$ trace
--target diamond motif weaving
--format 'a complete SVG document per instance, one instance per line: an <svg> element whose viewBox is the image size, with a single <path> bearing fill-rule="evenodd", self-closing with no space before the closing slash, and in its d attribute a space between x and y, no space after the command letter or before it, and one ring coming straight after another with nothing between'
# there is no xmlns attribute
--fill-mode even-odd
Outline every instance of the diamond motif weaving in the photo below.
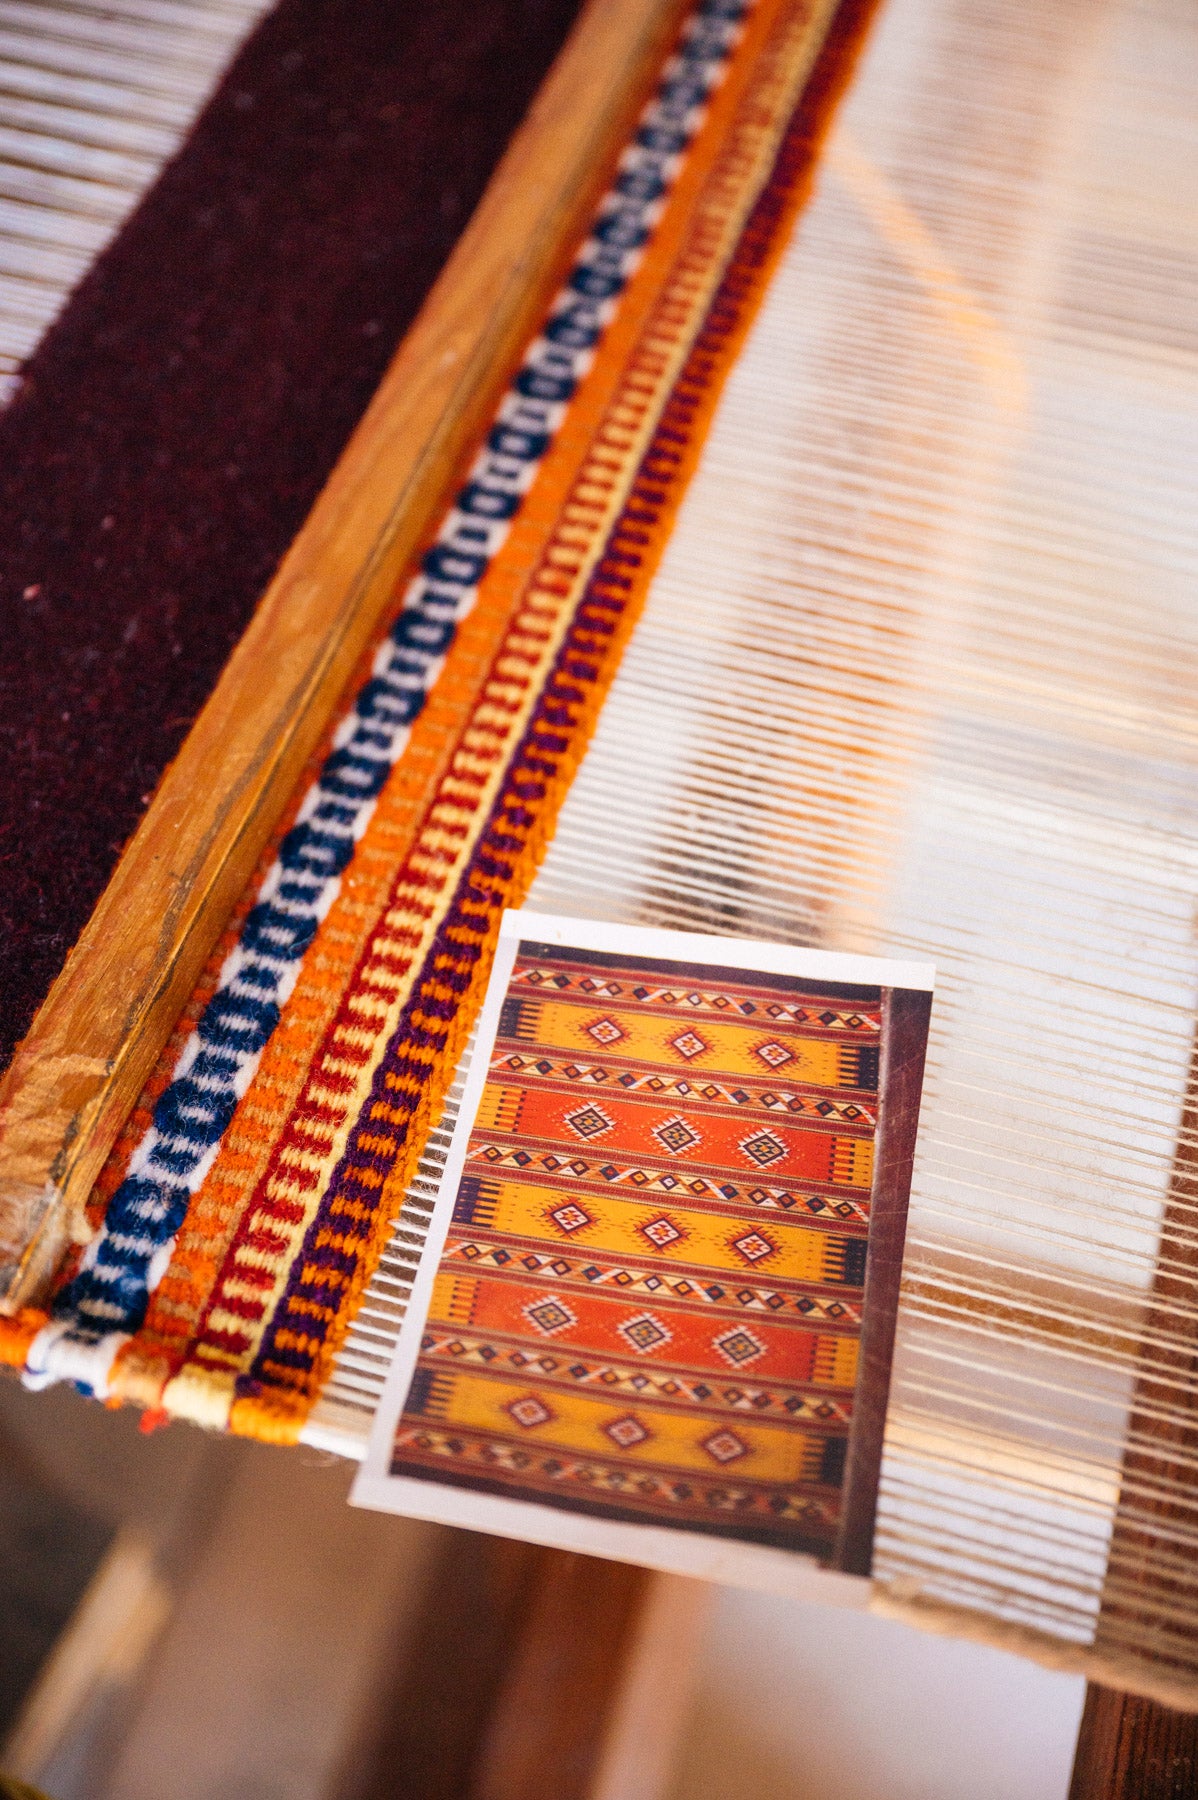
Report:
<svg viewBox="0 0 1198 1800"><path fill-rule="evenodd" d="M612 1422L604 1427L607 1434L622 1450L628 1450L646 1441L651 1435L645 1426L635 1417L629 1415Z"/></svg>
<svg viewBox="0 0 1198 1800"><path fill-rule="evenodd" d="M726 1429L712 1435L704 1440L703 1447L719 1464L727 1464L747 1454L749 1449L736 1434L730 1430Z"/></svg>
<svg viewBox="0 0 1198 1800"><path fill-rule="evenodd" d="M732 1240L734 1249L749 1263L756 1263L774 1254L777 1246L759 1232L753 1232Z"/></svg>
<svg viewBox="0 0 1198 1800"><path fill-rule="evenodd" d="M747 1330L740 1328L715 1338L713 1342L715 1348L732 1364L739 1367L755 1359L764 1353L765 1346Z"/></svg>
<svg viewBox="0 0 1198 1800"><path fill-rule="evenodd" d="M605 1017L589 1025L585 1028L590 1036L594 1038L597 1043L606 1046L621 1039L624 1034L612 1019Z"/></svg>
<svg viewBox="0 0 1198 1800"><path fill-rule="evenodd" d="M569 1233L580 1229L593 1222L592 1217L575 1204L567 1204L553 1210L549 1216L562 1231Z"/></svg>
<svg viewBox="0 0 1198 1800"><path fill-rule="evenodd" d="M507 1410L520 1426L526 1430L548 1422L553 1416L548 1408L534 1395L529 1395L509 1404Z"/></svg>
<svg viewBox="0 0 1198 1800"><path fill-rule="evenodd" d="M596 1107L589 1107L566 1116L566 1123L577 1135L585 1140L602 1134L611 1129L613 1121Z"/></svg>
<svg viewBox="0 0 1198 1800"><path fill-rule="evenodd" d="M643 1314L619 1326L619 1333L631 1347L640 1352L652 1351L671 1340L673 1333L651 1314Z"/></svg>
<svg viewBox="0 0 1198 1800"><path fill-rule="evenodd" d="M653 1136L672 1154L678 1154L685 1150L689 1149L700 1141L698 1133L683 1119L676 1117L663 1124L653 1128Z"/></svg>
<svg viewBox="0 0 1198 1800"><path fill-rule="evenodd" d="M763 1167L775 1161L785 1154L785 1147L772 1133L762 1132L753 1137L742 1140L741 1147L747 1156L759 1167Z"/></svg>
<svg viewBox="0 0 1198 1800"><path fill-rule="evenodd" d="M551 1296L546 1296L541 1302L533 1304L524 1308L524 1316L534 1325L537 1330L547 1335L557 1332L569 1325L577 1323L576 1316L567 1308Z"/></svg>
<svg viewBox="0 0 1198 1800"><path fill-rule="evenodd" d="M684 1234L668 1218L662 1217L641 1225L639 1228L643 1236L656 1248L663 1249L680 1240Z"/></svg>

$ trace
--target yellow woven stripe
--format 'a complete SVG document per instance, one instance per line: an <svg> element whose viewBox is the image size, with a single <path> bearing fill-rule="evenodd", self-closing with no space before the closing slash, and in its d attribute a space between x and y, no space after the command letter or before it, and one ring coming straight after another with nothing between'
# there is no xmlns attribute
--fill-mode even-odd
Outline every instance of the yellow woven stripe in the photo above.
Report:
<svg viewBox="0 0 1198 1800"><path fill-rule="evenodd" d="M700 1264L706 1269L733 1272L756 1281L790 1280L819 1283L836 1282L843 1274L843 1239L773 1212L765 1222L733 1220L671 1204L651 1203L628 1197L584 1195L573 1201L559 1190L509 1181L497 1181L495 1199L485 1212L489 1229L561 1247L569 1242L572 1253L597 1252L644 1261L647 1254L673 1263ZM468 1236L466 1228L454 1228L448 1247ZM740 1251L733 1247L738 1240L746 1247Z"/></svg>
<svg viewBox="0 0 1198 1800"><path fill-rule="evenodd" d="M834 1040L801 1037L791 1028L771 1028L703 1017L701 1023L594 1005L584 1006L551 999L530 1001L521 998L521 1036L541 1047L595 1056L610 1046L617 1049L622 1061L630 1058L694 1071L783 1079L827 1087L840 1086L840 1045ZM774 1047L784 1055L774 1061L758 1053L762 1047ZM621 1034L618 1039L601 1028L610 1024Z"/></svg>
<svg viewBox="0 0 1198 1800"><path fill-rule="evenodd" d="M447 1377L431 1413L449 1427L487 1430L511 1440L531 1440L541 1446L714 1476L724 1467L738 1479L794 1484L818 1480L824 1439L794 1426L763 1425L738 1418L727 1426L678 1411L606 1402L583 1394L539 1391L535 1397L548 1418L526 1426L508 1409L530 1399L529 1387L466 1372ZM631 1419L647 1434L637 1439L631 1426L621 1432L621 1422ZM537 1408L525 1406L524 1417L535 1418ZM712 1442L718 1454L704 1447Z"/></svg>

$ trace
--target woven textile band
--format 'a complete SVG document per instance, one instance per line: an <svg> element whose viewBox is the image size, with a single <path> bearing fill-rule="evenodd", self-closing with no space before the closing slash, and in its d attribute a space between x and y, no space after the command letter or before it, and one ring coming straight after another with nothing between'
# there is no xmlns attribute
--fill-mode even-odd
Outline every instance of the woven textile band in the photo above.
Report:
<svg viewBox="0 0 1198 1800"><path fill-rule="evenodd" d="M397 602L397 613L229 927L96 1191L94 1241L61 1286L53 1313L10 1322L1 1352L36 1383L62 1379L209 1425L286 1441L298 1435L377 1258L478 1011L501 912L524 896L665 542L716 401L805 190L813 154L811 115L799 106L833 9L821 0L703 0L689 20L542 331L526 353L451 510ZM864 7L841 8L833 38L860 30ZM814 82L836 83L844 58L831 57Z"/></svg>

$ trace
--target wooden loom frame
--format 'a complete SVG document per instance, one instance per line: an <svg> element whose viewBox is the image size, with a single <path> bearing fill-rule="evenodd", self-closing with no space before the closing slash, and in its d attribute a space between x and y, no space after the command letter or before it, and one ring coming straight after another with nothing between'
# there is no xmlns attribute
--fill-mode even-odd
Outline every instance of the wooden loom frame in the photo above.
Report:
<svg viewBox="0 0 1198 1800"><path fill-rule="evenodd" d="M589 0L473 216L149 807L88 923L0 1084L0 1310L13 1312L37 1299L67 1246L90 1236L85 1209L93 1183L390 599L399 575L421 546L464 460L565 269L688 6L687 0Z"/></svg>

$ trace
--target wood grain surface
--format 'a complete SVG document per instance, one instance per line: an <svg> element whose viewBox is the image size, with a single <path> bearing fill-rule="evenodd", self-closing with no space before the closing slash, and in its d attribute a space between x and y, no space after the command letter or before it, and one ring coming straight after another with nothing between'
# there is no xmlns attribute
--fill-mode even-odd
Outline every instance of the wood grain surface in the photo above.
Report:
<svg viewBox="0 0 1198 1800"><path fill-rule="evenodd" d="M7 1073L0 1094L0 1305L11 1311L37 1297L68 1243L88 1236L85 1207L92 1184L356 664L377 629L403 569L418 550L580 237L684 10L682 0L591 0L313 510L279 569Z"/></svg>
<svg viewBox="0 0 1198 1800"><path fill-rule="evenodd" d="M1198 1793L1198 1714L1175 1711L1146 1699L1090 1683L1087 1690L1068 1800L1192 1800Z"/></svg>

